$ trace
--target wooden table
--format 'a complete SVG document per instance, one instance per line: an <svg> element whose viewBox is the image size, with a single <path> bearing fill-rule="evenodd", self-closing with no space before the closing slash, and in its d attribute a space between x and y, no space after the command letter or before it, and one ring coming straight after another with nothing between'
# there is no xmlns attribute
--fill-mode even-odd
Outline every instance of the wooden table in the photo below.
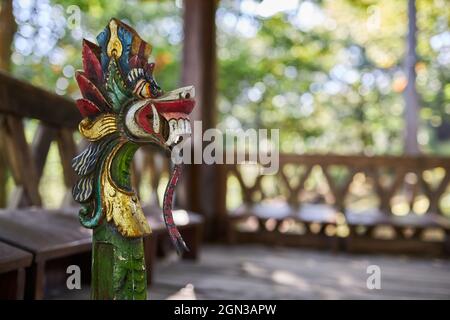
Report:
<svg viewBox="0 0 450 320"><path fill-rule="evenodd" d="M91 250L91 231L82 227L76 219L69 215L61 215L56 212L40 209L22 209L20 210L0 210L0 240L27 251L32 254L34 258L31 266L27 268L26 277L25 298L32 299L41 299L44 297L46 274L46 269L48 265L61 259L84 253L89 253Z"/></svg>
<svg viewBox="0 0 450 320"><path fill-rule="evenodd" d="M17 210L0 210L0 240L7 242L32 254L34 258L32 265L27 269L26 276L25 299L42 299L50 281L64 287L67 276L65 272L68 265L81 263L82 278L89 281L90 276L89 255L91 251L91 230L85 228L80 225L77 215L78 208L68 208L57 210L34 209L30 208ZM182 258L191 259L196 259L199 254L202 236L203 219L197 214L174 210L174 217L181 233L189 247L190 251L184 254ZM148 282L151 283L154 264L156 257L157 242L163 242L162 239L167 238L166 229L162 220L160 208L145 208L146 213L153 232L144 242ZM87 259L79 259L74 262L73 257L88 254Z"/></svg>
<svg viewBox="0 0 450 320"><path fill-rule="evenodd" d="M31 265L32 261L32 254L2 242L0 242L0 300L12 299L23 299L24 295L25 279L25 269Z"/></svg>

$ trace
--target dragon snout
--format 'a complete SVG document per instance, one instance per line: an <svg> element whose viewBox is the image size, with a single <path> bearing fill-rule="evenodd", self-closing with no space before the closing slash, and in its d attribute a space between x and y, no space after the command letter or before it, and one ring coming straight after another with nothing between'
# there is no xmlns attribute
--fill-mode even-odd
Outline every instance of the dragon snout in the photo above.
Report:
<svg viewBox="0 0 450 320"><path fill-rule="evenodd" d="M132 104L127 113L126 118L126 125L130 133L141 140L149 140L149 142L155 142L170 147L181 141L181 137L190 136L192 131L189 116L195 105L194 96L195 98L195 91L193 86L190 86L177 89L169 92L156 99L149 99L138 101Z"/></svg>

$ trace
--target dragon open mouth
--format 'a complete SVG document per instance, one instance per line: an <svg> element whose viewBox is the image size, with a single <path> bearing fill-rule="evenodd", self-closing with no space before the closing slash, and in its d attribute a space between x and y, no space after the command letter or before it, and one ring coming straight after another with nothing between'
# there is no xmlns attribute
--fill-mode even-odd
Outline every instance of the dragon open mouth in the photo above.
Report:
<svg viewBox="0 0 450 320"><path fill-rule="evenodd" d="M193 86L188 86L171 91L157 98L147 99L139 101L131 106L126 115L126 124L128 129L132 135L143 140L147 138L154 142L156 137L158 143L166 147L171 148L182 140L183 137L190 136L192 132L189 115L195 105L195 92Z"/></svg>

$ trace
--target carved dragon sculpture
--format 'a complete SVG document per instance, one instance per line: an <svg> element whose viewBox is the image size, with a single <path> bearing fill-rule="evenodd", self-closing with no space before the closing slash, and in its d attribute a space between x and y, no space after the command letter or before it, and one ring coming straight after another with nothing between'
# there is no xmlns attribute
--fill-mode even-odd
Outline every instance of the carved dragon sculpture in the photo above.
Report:
<svg viewBox="0 0 450 320"><path fill-rule="evenodd" d="M191 128L188 116L195 104L193 86L186 87L164 93L158 85L153 76L154 63L147 62L153 47L140 38L132 28L117 19L112 19L107 26L97 37L98 46L83 39L83 71L77 72L76 77L82 96L76 103L84 119L79 123L79 132L91 143L84 151L73 159L73 168L80 177L73 189L73 198L83 206L78 215L82 225L93 230L92 298L97 299L146 299L146 277L143 246L143 238L152 232L143 213L138 199L130 184L130 164L134 154L141 145L152 144L164 149L169 154L171 150L184 135L190 135ZM174 189L181 172L181 165L174 165L163 200L163 216L171 239L179 253L187 248L173 220L171 209Z"/></svg>

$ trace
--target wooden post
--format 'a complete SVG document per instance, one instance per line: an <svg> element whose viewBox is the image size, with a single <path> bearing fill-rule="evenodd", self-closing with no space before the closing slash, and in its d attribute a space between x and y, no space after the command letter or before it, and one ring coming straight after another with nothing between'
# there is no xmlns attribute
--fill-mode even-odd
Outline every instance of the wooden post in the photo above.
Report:
<svg viewBox="0 0 450 320"><path fill-rule="evenodd" d="M17 28L13 13L13 0L3 0L0 4L0 70L9 71L10 67L11 47L14 35ZM6 195L7 169L7 161L4 155L0 155L0 207L5 207L7 202Z"/></svg>
<svg viewBox="0 0 450 320"><path fill-rule="evenodd" d="M216 102L216 79L217 75L216 66L216 38L215 15L218 1L184 0L184 37L182 79L182 84L193 84L196 89L196 108L192 114L192 120L202 121L202 131L216 126L216 117L217 113ZM224 191L219 175L220 169L218 165L205 165L187 165L186 173L188 178L184 186L185 196L184 200L189 208L204 215L206 224L206 237L211 238L216 236L218 222L216 213L218 201ZM195 148L201 147L200 141L196 141Z"/></svg>
<svg viewBox="0 0 450 320"><path fill-rule="evenodd" d="M416 87L416 73L415 68L417 61L416 47L417 43L416 7L415 0L408 0L408 26L407 47L405 61L405 72L407 79L407 85L404 92L405 109L404 114L405 118L404 145L404 150L407 155L416 155L420 153L417 138L419 123L419 96Z"/></svg>

